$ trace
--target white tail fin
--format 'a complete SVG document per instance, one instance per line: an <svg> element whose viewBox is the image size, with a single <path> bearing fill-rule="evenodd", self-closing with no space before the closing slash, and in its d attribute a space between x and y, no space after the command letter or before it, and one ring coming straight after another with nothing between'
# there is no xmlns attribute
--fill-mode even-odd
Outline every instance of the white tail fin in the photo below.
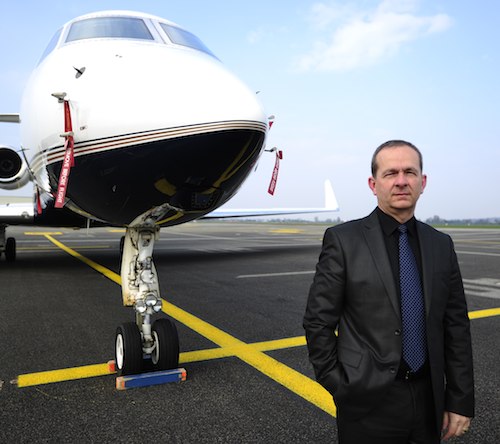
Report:
<svg viewBox="0 0 500 444"><path fill-rule="evenodd" d="M324 183L325 210L336 211L339 209L339 206L331 183L329 179L327 179Z"/></svg>

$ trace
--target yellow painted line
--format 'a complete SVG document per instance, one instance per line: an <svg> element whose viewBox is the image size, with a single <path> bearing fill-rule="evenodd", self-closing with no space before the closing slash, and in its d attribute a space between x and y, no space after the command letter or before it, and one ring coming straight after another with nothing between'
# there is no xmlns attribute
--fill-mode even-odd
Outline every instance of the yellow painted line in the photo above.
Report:
<svg viewBox="0 0 500 444"><path fill-rule="evenodd" d="M108 229L107 231L111 233L125 233L126 231L126 229Z"/></svg>
<svg viewBox="0 0 500 444"><path fill-rule="evenodd" d="M114 374L116 372L109 371L109 364L96 364L85 366L19 375L17 382L18 387L25 387L96 377ZM180 353L180 364L220 359L230 357L234 357L245 348L238 345L221 348L216 348L186 352ZM246 346L251 347L260 352L304 346L306 345L306 341L305 336L296 337L248 344ZM475 319L494 316L500 316L500 308L494 309L480 310L469 313L470 319Z"/></svg>
<svg viewBox="0 0 500 444"><path fill-rule="evenodd" d="M181 364L204 361L213 360L234 356L233 352L229 349L225 349L218 347L209 349L186 352L180 354L179 363Z"/></svg>
<svg viewBox="0 0 500 444"><path fill-rule="evenodd" d="M495 316L500 316L500 308L494 308L490 309L486 309L469 312L469 319L476 319Z"/></svg>
<svg viewBox="0 0 500 444"><path fill-rule="evenodd" d="M299 229L284 228L282 229L276 229L270 230L271 233L284 234L296 234L301 233L305 230Z"/></svg>
<svg viewBox="0 0 500 444"><path fill-rule="evenodd" d="M236 357L247 363L272 379L290 390L333 416L336 414L336 409L331 396L327 391L316 382L309 378L276 360L261 352L256 350L251 346L172 304L163 300L163 311L172 317L223 348L230 347Z"/></svg>
<svg viewBox="0 0 500 444"><path fill-rule="evenodd" d="M105 364L96 364L70 368L53 370L19 375L17 380L17 384L19 388L26 387L89 378L110 375L116 373L110 370L108 362ZM179 363L181 364L212 360L228 357L234 357L236 348L228 347L226 348L216 348L187 352L181 353ZM268 351L306 345L305 337L297 337L271 341L250 344L248 345L259 351Z"/></svg>
<svg viewBox="0 0 500 444"><path fill-rule="evenodd" d="M63 233L61 232L24 232L25 235L30 236L34 236L41 235L39 236L56 235L63 235Z"/></svg>
<svg viewBox="0 0 500 444"><path fill-rule="evenodd" d="M168 302L163 300L162 311L174 318L219 346L219 349L191 352L182 354L183 362L191 362L195 359L216 359L216 357L235 356L242 360L285 387L333 416L336 416L336 408L329 393L317 383L311 379L263 353L277 347L285 348L291 344L304 345L306 340L302 337L260 343L258 347L244 342L223 331L195 316ZM46 238L60 248L102 274L117 284L121 285L121 279L119 275L82 255L53 238L47 233ZM471 319L483 317L500 315L500 308L496 309L481 310L468 313ZM54 370L53 372L60 372L59 377L68 375L66 370ZM24 382L22 376L26 377L29 375L21 375L18 381Z"/></svg>
<svg viewBox="0 0 500 444"><path fill-rule="evenodd" d="M227 347L221 348L216 348L194 351L181 353L180 359L180 363L197 362L202 361L213 360L228 357L236 356L235 350L239 347ZM256 350L261 352L272 351L281 349L297 347L306 345L305 335L300 337L288 338L284 339L247 344Z"/></svg>
<svg viewBox="0 0 500 444"><path fill-rule="evenodd" d="M163 300L163 311L221 347L231 347L234 355L263 373L282 385L335 417L336 409L330 394L322 387L318 383L263 353L252 348L252 346L241 341L191 314ZM64 251L81 261L119 285L122 283L119 275L82 255L58 241L49 234L45 237Z"/></svg>
<svg viewBox="0 0 500 444"><path fill-rule="evenodd" d="M55 245L72 256L83 262L106 277L121 286L121 279L119 275L95 262L83 256L74 250L68 247L57 240L48 234L44 236Z"/></svg>
<svg viewBox="0 0 500 444"><path fill-rule="evenodd" d="M298 336L300 337L289 338L277 340L255 343L254 346L257 350L262 351L271 351L275 350L295 347L302 346L306 346L306 340L305 336Z"/></svg>
<svg viewBox="0 0 500 444"><path fill-rule="evenodd" d="M19 375L17 382L18 387L25 387L52 383L72 380L107 375L111 374L108 363L104 364L97 364L78 367L33 373L29 374Z"/></svg>

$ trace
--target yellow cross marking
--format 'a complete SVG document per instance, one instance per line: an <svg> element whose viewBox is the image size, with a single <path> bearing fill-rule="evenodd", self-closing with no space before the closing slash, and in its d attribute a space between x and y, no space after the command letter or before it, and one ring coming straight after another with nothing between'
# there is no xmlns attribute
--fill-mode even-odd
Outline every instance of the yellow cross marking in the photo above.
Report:
<svg viewBox="0 0 500 444"><path fill-rule="evenodd" d="M163 301L162 311L208 339L224 349L228 348L231 356L235 356L254 367L274 380L333 416L336 414L336 408L329 393L317 383L309 378L265 354L261 351L191 314L168 302ZM72 256L78 259L121 286L121 277L116 273L89 259L65 245L50 235L46 235L47 239ZM24 378L19 378L22 384Z"/></svg>
<svg viewBox="0 0 500 444"><path fill-rule="evenodd" d="M110 363L105 363L101 364L95 364L63 369L52 370L20 375L18 376L17 383L18 387L26 387L60 382L88 378L108 375L116 373ZM226 348L215 348L181 353L179 363L181 364L212 360L235 356L236 347L228 347ZM306 345L305 336L292 338L248 344L257 351L269 351Z"/></svg>
<svg viewBox="0 0 500 444"><path fill-rule="evenodd" d="M195 316L168 302L163 301L162 311L195 331L219 346L216 348L180 353L180 364L185 363L217 359L228 357L237 357L255 368L272 379L331 415L336 416L336 408L329 393L316 382L265 354L266 351L302 346L306 344L305 337L301 336L292 338L248 344L240 340ZM23 387L105 375L114 373L109 364L96 364L86 366L20 375L17 381L18 387ZM58 241L51 234L57 233L45 233L45 237L58 247L121 286L121 279L119 275L82 255ZM469 319L476 319L493 316L500 316L500 308L494 308L469 312Z"/></svg>

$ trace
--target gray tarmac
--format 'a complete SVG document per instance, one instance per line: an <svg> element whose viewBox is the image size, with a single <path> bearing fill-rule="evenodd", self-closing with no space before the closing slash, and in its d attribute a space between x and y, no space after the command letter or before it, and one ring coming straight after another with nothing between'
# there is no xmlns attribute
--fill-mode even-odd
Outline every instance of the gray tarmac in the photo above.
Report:
<svg viewBox="0 0 500 444"><path fill-rule="evenodd" d="M16 384L20 375L105 363L114 357L114 331L120 323L133 320L133 310L122 307L120 286L82 261L82 257L102 266L113 274L119 273L119 240L123 233L118 230L104 229L81 230L10 227L7 232L17 238L18 254L16 263L0 262L0 443L122 442L133 443L331 443L336 437L335 419L315 403L304 398L293 381L304 382L314 377L303 341L302 319L307 295L321 246L325 225L230 222L196 222L163 230L155 249L155 262L160 278L163 298L196 318L185 323L176 320L187 377L185 382L121 391L115 389L115 374L21 387ZM474 347L477 411L469 434L453 441L457 443L500 443L500 355L499 350L500 304L500 229L445 229L453 237L462 270L470 312ZM279 363L278 372L293 382L282 385L271 377L273 362ZM73 257L50 240L50 236L80 254L80 259ZM223 348L223 356L217 355L222 340L234 345ZM266 350L253 352L255 344L261 344ZM208 354L190 353L206 350Z"/></svg>

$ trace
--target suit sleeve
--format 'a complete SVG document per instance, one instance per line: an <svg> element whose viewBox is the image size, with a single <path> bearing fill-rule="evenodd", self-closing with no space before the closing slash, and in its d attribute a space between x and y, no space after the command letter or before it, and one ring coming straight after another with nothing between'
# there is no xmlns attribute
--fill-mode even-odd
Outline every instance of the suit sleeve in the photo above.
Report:
<svg viewBox="0 0 500 444"><path fill-rule="evenodd" d="M474 393L472 348L471 343L470 325L461 274L451 238L449 240L451 247L451 256L452 270L450 282L450 292L445 312L444 323L445 369L446 381L445 404L445 410L469 417L474 417Z"/></svg>
<svg viewBox="0 0 500 444"><path fill-rule="evenodd" d="M310 289L304 320L304 324L310 360L314 369L317 381L321 384L333 395L342 380L343 372L337 356L337 338L335 334L343 308L345 281L345 268L341 244L337 234L333 229L328 229L324 234L323 244L314 279Z"/></svg>

